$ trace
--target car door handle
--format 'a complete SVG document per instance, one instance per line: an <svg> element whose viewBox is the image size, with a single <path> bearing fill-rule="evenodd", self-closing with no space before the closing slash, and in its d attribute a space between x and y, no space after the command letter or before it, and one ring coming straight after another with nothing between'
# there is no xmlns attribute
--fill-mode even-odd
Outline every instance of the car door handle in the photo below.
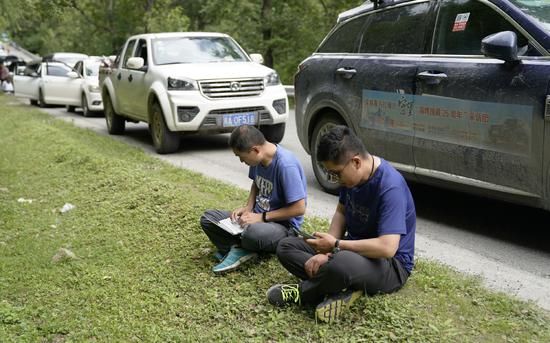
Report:
<svg viewBox="0 0 550 343"><path fill-rule="evenodd" d="M128 81L131 82L132 82L133 78L132 74L131 73L128 77Z"/></svg>
<svg viewBox="0 0 550 343"><path fill-rule="evenodd" d="M417 74L418 79L425 81L426 83L430 85L434 85L439 84L439 83L447 78L447 74L441 72L431 71L424 71Z"/></svg>
<svg viewBox="0 0 550 343"><path fill-rule="evenodd" d="M120 80L121 80L121 74L120 72L117 76L117 79Z"/></svg>
<svg viewBox="0 0 550 343"><path fill-rule="evenodd" d="M343 68L339 68L336 70L336 74L338 74L347 79L351 79L357 72L357 70L353 68L349 68L341 67Z"/></svg>

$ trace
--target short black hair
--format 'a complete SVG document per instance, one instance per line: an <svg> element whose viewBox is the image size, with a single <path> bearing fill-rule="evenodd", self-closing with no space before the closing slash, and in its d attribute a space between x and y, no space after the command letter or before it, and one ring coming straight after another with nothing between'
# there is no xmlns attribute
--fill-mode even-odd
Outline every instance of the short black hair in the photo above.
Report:
<svg viewBox="0 0 550 343"><path fill-rule="evenodd" d="M369 154L361 140L353 133L351 129L343 125L339 125L331 128L324 134L321 137L317 147L316 158L318 162L332 162L336 164L342 164L355 155L359 155L365 159Z"/></svg>
<svg viewBox="0 0 550 343"><path fill-rule="evenodd" d="M264 136L260 130L253 126L247 125L242 125L235 128L232 132L229 139L229 144L232 149L242 152L246 152L250 150L253 146L262 145L267 141Z"/></svg>

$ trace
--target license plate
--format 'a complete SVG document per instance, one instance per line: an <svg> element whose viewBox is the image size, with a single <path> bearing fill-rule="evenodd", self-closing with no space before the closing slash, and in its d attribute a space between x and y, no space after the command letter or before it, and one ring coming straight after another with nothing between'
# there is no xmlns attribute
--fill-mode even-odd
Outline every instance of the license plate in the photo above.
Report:
<svg viewBox="0 0 550 343"><path fill-rule="evenodd" d="M247 112L243 113L227 114L223 115L223 127L234 127L246 124L247 125L256 125L256 112Z"/></svg>

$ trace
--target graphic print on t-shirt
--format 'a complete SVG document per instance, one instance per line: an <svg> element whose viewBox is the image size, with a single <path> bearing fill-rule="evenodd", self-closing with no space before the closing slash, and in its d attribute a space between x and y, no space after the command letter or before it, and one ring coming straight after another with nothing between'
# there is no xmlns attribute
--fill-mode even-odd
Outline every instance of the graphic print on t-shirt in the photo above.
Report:
<svg viewBox="0 0 550 343"><path fill-rule="evenodd" d="M370 211L368 207L358 204L357 201L353 201L351 198L351 194L349 192L347 195L346 203L347 201L346 207L346 211L350 214L352 218L354 218L363 223L367 223L369 216Z"/></svg>
<svg viewBox="0 0 550 343"><path fill-rule="evenodd" d="M270 201L273 190L273 184L270 180L266 179L259 175L257 175L255 180L258 190L258 194L256 197L256 202L259 207L265 211L270 211Z"/></svg>

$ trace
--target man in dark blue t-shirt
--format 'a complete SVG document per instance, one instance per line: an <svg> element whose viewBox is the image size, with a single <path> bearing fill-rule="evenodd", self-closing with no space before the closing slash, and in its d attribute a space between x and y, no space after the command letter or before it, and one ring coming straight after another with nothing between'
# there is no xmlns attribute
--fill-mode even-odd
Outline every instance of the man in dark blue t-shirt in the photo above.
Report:
<svg viewBox="0 0 550 343"><path fill-rule="evenodd" d="M317 149L317 159L326 169L328 173L342 185L338 204L327 233L314 232L315 240L290 237L281 241L277 249L277 256L285 268L302 280L300 284L276 284L266 292L269 302L279 307L293 302L316 305L316 317L324 321L333 321L362 294L390 293L400 289L405 283L413 269L416 220L415 207L411 193L402 175L386 161L367 152L362 142L346 126L336 126L323 135Z"/></svg>
<svg viewBox="0 0 550 343"><path fill-rule="evenodd" d="M280 240L295 233L289 228L294 227L299 228L303 221L303 216L305 212L307 195L305 174L301 165L292 153L280 146L267 141L261 132L253 126L244 125L236 128L231 134L229 143L235 155L244 163L250 166L249 174L252 184L246 205L231 212L219 210L207 210L201 218L201 227L218 250L214 255L220 262L212 269L216 273L228 272L235 269L244 263L256 257L258 252L274 253ZM228 218L245 228L241 235L233 235L219 227L215 223Z"/></svg>

